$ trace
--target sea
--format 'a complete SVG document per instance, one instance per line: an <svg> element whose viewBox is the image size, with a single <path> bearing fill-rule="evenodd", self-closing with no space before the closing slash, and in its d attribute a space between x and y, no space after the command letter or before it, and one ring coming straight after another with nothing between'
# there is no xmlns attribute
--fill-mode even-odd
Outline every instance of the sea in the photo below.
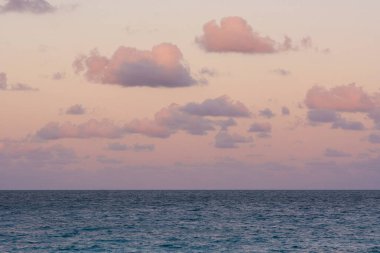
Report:
<svg viewBox="0 0 380 253"><path fill-rule="evenodd" d="M252 191L228 190L190 191L186 190L176 191L145 191L0 191L0 252L113 252L117 253L132 252L345 252L380 252L380 191Z"/></svg>

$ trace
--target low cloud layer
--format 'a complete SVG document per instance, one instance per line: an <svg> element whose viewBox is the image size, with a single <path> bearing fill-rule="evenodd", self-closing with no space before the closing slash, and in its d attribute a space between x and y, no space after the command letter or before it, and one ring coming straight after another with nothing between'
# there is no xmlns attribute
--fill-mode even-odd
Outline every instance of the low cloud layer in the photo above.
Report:
<svg viewBox="0 0 380 253"><path fill-rule="evenodd" d="M124 151L143 152L150 152L154 151L155 147L155 145L151 144L141 144L137 143L133 145L128 145L116 142L117 143L110 143L107 148L112 151Z"/></svg>
<svg viewBox="0 0 380 253"><path fill-rule="evenodd" d="M52 122L47 124L36 132L36 137L45 140L50 140L66 138L119 138L124 135L126 131L124 127L116 126L112 121L106 120L99 121L94 119L88 121L81 124L75 124L68 122L61 124L56 122Z"/></svg>
<svg viewBox="0 0 380 253"><path fill-rule="evenodd" d="M177 46L169 43L163 43L153 47L151 51L147 50L140 50L135 48L120 46L110 58L102 56L96 51L91 52L89 56L81 56L76 59L73 64L76 73L84 72L85 77L92 82L107 84L117 84L126 87L140 86L155 87L166 87L170 88L191 86L197 84L198 81L193 78L188 67L183 62L183 57L181 52Z"/></svg>
<svg viewBox="0 0 380 253"><path fill-rule="evenodd" d="M0 14L3 13L13 12L20 13L43 14L50 13L56 11L56 7L53 6L48 2L44 0L9 0L2 6L0 6Z"/></svg>
<svg viewBox="0 0 380 253"><path fill-rule="evenodd" d="M245 105L239 101L234 101L230 98L225 95L214 99L208 99L201 103L189 103L182 107L181 106L181 110L190 114L201 116L213 116L236 117L249 117L251 113Z"/></svg>
<svg viewBox="0 0 380 253"><path fill-rule="evenodd" d="M351 154L345 152L330 148L327 148L325 151L324 155L327 157L332 157L336 158L343 157L351 157Z"/></svg>
<svg viewBox="0 0 380 253"><path fill-rule="evenodd" d="M263 36L253 30L246 20L240 17L235 16L233 17L226 17L222 18L219 25L215 20L208 21L203 27L203 34L196 38L196 42L204 49L209 52L231 52L255 54L272 53L290 50L296 50L298 46L294 46L291 38L285 36L283 42L278 42L267 36ZM305 47L311 47L311 39L308 37L301 40L300 46Z"/></svg>

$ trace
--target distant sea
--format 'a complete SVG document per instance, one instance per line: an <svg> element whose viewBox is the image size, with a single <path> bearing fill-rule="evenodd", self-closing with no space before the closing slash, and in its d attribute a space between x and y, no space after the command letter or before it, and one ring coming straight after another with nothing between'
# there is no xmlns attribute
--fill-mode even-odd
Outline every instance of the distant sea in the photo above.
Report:
<svg viewBox="0 0 380 253"><path fill-rule="evenodd" d="M380 191L0 191L0 252L125 252L355 252L380 252Z"/></svg>

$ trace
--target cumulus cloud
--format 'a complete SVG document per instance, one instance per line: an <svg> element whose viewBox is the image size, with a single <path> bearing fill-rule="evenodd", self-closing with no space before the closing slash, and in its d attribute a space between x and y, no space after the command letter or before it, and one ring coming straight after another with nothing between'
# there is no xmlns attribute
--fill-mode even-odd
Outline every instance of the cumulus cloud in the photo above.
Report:
<svg viewBox="0 0 380 253"><path fill-rule="evenodd" d="M86 109L80 104L77 104L73 105L68 108L67 107L66 114L73 115L82 115L86 113Z"/></svg>
<svg viewBox="0 0 380 253"><path fill-rule="evenodd" d="M365 127L362 122L356 121L350 121L343 118L339 118L332 124L332 128L337 128L341 129L348 130L360 131L365 129Z"/></svg>
<svg viewBox="0 0 380 253"><path fill-rule="evenodd" d="M368 94L360 87L359 87L354 84L349 84L347 85L337 86L330 89L320 86L314 86L308 91L306 95L305 104L311 109L320 109L340 111L347 112L366 112L374 108L376 105L374 97Z"/></svg>
<svg viewBox="0 0 380 253"><path fill-rule="evenodd" d="M290 50L295 50L298 48L293 45L292 39L285 35L283 42L278 42L267 36L263 36L253 30L246 20L240 17L235 16L235 17L223 17L219 25L214 19L203 25L203 34L194 40L204 49L209 52L231 52L255 54L260 53L272 53ZM305 46L301 42L301 46ZM310 42L311 44L311 39L309 37Z"/></svg>
<svg viewBox="0 0 380 253"><path fill-rule="evenodd" d="M147 50L139 50L135 48L121 46L116 50L112 56L108 58L100 55L97 51L93 51L87 56L83 55L79 57L74 61L73 66L76 73L84 72L85 77L92 82L107 84L116 84L127 87L137 86L160 87L167 87L169 88L189 86L197 84L198 81L193 78L188 67L183 62L183 57L181 52L177 46L169 43L163 43L153 47L151 51Z"/></svg>
<svg viewBox="0 0 380 253"><path fill-rule="evenodd" d="M368 137L368 141L371 143L376 144L380 144L380 135L376 134L370 134Z"/></svg>
<svg viewBox="0 0 380 253"><path fill-rule="evenodd" d="M242 103L240 101L236 101L230 100L232 99L225 95L214 99L208 99L200 103L189 103L181 107L181 110L190 114L201 116L216 116L237 117L249 117L250 113L249 109Z"/></svg>
<svg viewBox="0 0 380 253"><path fill-rule="evenodd" d="M325 151L324 155L327 157L333 157L337 158L342 157L349 157L352 155L350 154L345 152L330 148L327 148Z"/></svg>
<svg viewBox="0 0 380 253"><path fill-rule="evenodd" d="M153 120L145 119L136 119L126 125L126 130L130 133L136 133L146 135L152 137L162 138L166 138L175 133L181 130L193 135L205 135L209 131L216 129L214 127L215 123L209 119L196 115L189 114L181 110L179 105L173 104L168 107L162 109L156 113Z"/></svg>
<svg viewBox="0 0 380 253"><path fill-rule="evenodd" d="M51 122L46 125L40 129L36 133L36 137L45 140L51 140L65 138L121 138L126 131L125 128L115 125L112 121L106 120L99 121L94 119L88 121L81 124L75 124L68 122L60 124L56 122Z"/></svg>
<svg viewBox="0 0 380 253"><path fill-rule="evenodd" d="M249 143L253 142L253 138L251 137L247 137L237 134L231 134L225 131L220 131L215 137L215 141L214 146L217 148L237 148L239 143L240 144L245 143Z"/></svg>
<svg viewBox="0 0 380 253"><path fill-rule="evenodd" d="M54 12L57 9L48 2L44 0L9 0L2 6L0 6L0 13L15 12L22 13L43 14Z"/></svg>
<svg viewBox="0 0 380 253"><path fill-rule="evenodd" d="M270 133L272 129L271 124L267 122L263 123L253 123L250 127L248 131L251 132L268 133Z"/></svg>
<svg viewBox="0 0 380 253"><path fill-rule="evenodd" d="M271 118L275 116L275 115L272 111L271 109L267 108L264 109L259 111L259 115L266 118Z"/></svg>

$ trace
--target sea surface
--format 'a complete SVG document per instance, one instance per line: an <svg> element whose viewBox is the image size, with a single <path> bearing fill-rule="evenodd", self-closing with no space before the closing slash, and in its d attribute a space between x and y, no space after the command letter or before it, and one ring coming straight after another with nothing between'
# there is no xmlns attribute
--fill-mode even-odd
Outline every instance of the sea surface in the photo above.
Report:
<svg viewBox="0 0 380 253"><path fill-rule="evenodd" d="M0 191L0 252L125 252L380 252L380 191Z"/></svg>

